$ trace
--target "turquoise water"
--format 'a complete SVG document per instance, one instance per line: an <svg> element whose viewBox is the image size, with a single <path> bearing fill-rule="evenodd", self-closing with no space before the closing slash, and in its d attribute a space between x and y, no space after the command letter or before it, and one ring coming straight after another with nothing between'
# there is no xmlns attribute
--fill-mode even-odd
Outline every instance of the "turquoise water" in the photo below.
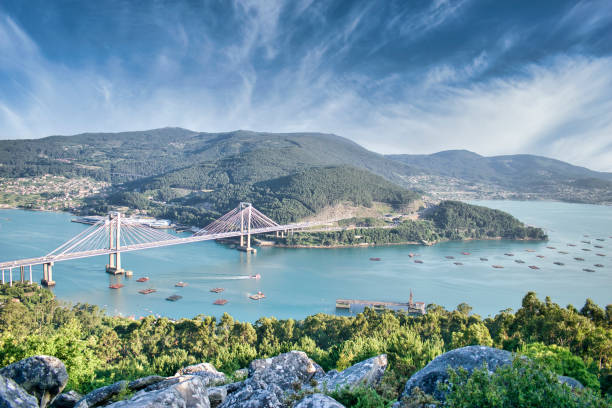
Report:
<svg viewBox="0 0 612 408"><path fill-rule="evenodd" d="M262 316L302 318L318 312L335 313L335 298L406 301L411 287L416 300L439 304L451 309L461 302L467 302L483 317L509 307L517 309L526 291L535 290L541 298L547 295L560 304L581 307L588 296L601 305L612 303L612 237L612 207L546 202L487 201L480 204L507 211L529 224L544 227L551 238L549 242L481 241L443 243L431 247L415 246L395 246L370 248L314 249L260 248L256 255L248 255L214 242L204 242L122 254L123 267L135 271L132 279L112 277L104 272L106 256L57 263L54 268L55 292L60 299L72 302L86 302L102 306L111 314L142 316L153 314L177 318L204 314L220 316L224 311L241 320L253 321ZM0 261L46 254L84 229L84 225L69 222L70 214L0 210ZM263 291L267 297L259 301L250 300L247 295ZM109 289L108 284L119 279L125 286L118 290ZM157 293L142 295L137 291L149 287L157 288ZM164 300L171 294L183 295L176 303ZM212 287L225 287L222 296L209 292ZM225 307L211 304L219 297L227 299ZM42 278L42 270L39 265L34 271L35 280ZM188 282L187 288L174 288L177 281ZM140 276L149 276L148 283L135 282ZM261 280L248 279L248 275L261 274ZM381 257L381 262L370 262L369 257ZM504 265L504 269L493 269L492 264ZM540 270L529 269L527 265L538 265ZM595 269L594 273L583 272L583 268ZM575 261L573 257L583 257L585 262ZM415 264L412 259L421 259L423 264ZM517 264L514 259L523 259L525 264ZM479 261L479 257L488 257L488 262ZM418 257L411 259L408 253L416 253ZM581 240L590 240L592 244L582 244ZM554 265L555 261L564 262L563 266ZM593 267L597 263L604 264L603 268ZM509 252L515 253L514 257L504 256ZM461 267L452 263L462 261Z"/></svg>

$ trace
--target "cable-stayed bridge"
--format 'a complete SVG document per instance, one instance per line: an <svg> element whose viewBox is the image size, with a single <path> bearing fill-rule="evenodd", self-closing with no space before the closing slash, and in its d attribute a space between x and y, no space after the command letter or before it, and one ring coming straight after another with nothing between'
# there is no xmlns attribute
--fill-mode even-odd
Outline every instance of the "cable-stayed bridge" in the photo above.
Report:
<svg viewBox="0 0 612 408"><path fill-rule="evenodd" d="M280 225L253 207L251 203L241 203L237 207L198 231L190 237L179 237L126 218L116 211L83 231L46 255L40 257L0 262L0 269L2 273L2 284L6 282L5 272L8 271L9 284L13 283L13 269L19 268L21 282L25 281L26 269L29 269L29 281L32 282L32 266L43 265L43 274L42 285L53 286L53 265L57 262L103 255L109 255L109 262L106 266L106 271L113 274L120 274L125 272L121 265L121 253L147 249L225 238L240 237L240 249L247 252L255 252L251 245L251 235L274 232L283 233L322 224L313 222L308 222Z"/></svg>

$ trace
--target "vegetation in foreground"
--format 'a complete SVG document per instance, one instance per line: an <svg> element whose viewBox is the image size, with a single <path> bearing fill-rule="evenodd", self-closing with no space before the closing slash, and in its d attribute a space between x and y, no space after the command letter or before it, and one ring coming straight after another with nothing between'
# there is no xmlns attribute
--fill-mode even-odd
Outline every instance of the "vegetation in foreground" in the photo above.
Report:
<svg viewBox="0 0 612 408"><path fill-rule="evenodd" d="M204 361L209 362L228 374L248 365L253 359L272 356L291 350L303 350L326 370L334 368L341 370L367 358L382 353L388 353L389 367L375 395L362 396L388 402L397 399L410 375L444 352L459 347L476 344L493 346L524 354L556 374L571 376L596 393L612 393L612 304L604 310L588 299L580 311L570 305L563 308L547 299L542 303L532 291L523 298L522 306L516 313L506 310L491 318L484 319L472 313L468 304L460 304L456 310L448 311L439 306L429 305L427 315L415 317L389 312L379 313L369 310L354 317L317 314L298 321L262 317L254 323L239 322L226 314L220 319L203 315L176 321L150 316L140 321L108 316L95 306L80 304L73 306L62 304L47 290L19 284L12 287L3 286L0 290L0 367L36 354L55 355L66 364L71 379L67 387L83 392L122 379L132 379L151 374L172 375L181 367Z"/></svg>

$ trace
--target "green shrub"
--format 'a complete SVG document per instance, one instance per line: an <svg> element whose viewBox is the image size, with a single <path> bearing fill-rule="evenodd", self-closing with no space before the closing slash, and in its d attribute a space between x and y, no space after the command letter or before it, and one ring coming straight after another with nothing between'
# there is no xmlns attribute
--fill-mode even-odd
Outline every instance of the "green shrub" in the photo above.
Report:
<svg viewBox="0 0 612 408"><path fill-rule="evenodd" d="M559 382L556 374L535 362L520 358L516 358L512 364L498 369L491 375L486 366L471 373L461 368L457 370L449 369L449 380L447 384L441 385L441 389L447 392L445 406L451 408L516 408L520 407L541 408L551 408L612 407L612 403L609 399L605 400L588 389L580 390L573 390L568 386Z"/></svg>

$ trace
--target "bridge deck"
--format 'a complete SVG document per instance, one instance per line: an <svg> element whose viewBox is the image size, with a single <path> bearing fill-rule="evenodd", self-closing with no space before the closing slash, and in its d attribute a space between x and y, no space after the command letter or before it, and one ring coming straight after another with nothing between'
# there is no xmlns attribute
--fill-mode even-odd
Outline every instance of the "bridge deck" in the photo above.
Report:
<svg viewBox="0 0 612 408"><path fill-rule="evenodd" d="M63 261L110 254L120 252L118 253L154 248L218 239L243 236L247 236L248 232L233 231L210 234L206 234L182 238L131 245L121 247L117 250L113 249L101 249L56 255L48 255L43 257L22 259L11 261L0 262L0 269L5 269L16 268L22 266L37 265L46 263ZM307 222L284 225L280 225L264 228L251 229L250 234L253 235L257 234L296 229L301 229L316 225L320 225L322 223Z"/></svg>

